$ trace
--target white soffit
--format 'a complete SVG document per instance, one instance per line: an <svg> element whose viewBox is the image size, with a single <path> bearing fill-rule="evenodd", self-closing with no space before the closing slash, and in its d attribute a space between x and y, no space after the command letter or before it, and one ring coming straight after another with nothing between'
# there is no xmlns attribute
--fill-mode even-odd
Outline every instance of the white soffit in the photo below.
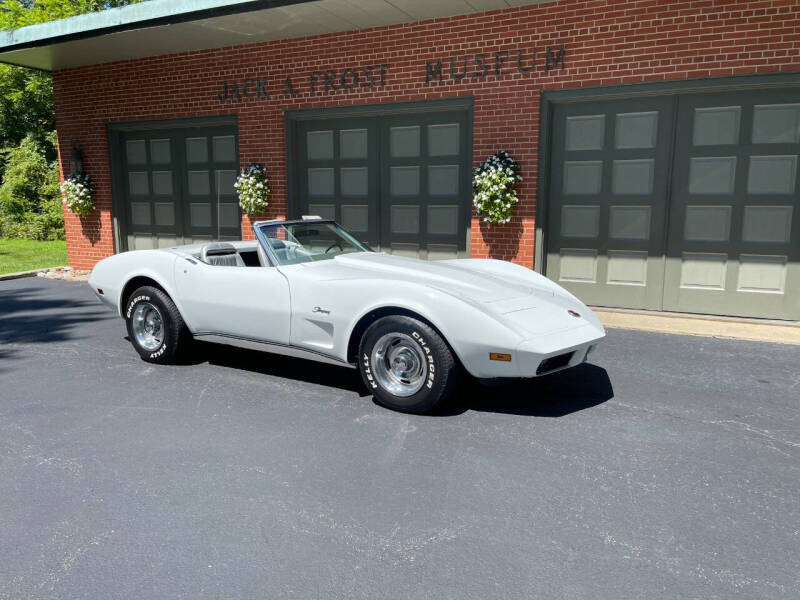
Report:
<svg viewBox="0 0 800 600"><path fill-rule="evenodd" d="M543 0L290 0L269 2L262 0L150 0L143 3L0 33L0 61L49 71L203 49L207 49L377 27L539 3Z"/></svg>

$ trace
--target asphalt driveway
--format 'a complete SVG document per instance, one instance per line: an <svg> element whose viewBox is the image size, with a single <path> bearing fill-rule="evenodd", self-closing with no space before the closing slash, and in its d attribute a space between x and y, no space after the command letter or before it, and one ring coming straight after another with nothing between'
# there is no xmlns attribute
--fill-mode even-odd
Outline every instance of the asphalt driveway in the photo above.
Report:
<svg viewBox="0 0 800 600"><path fill-rule="evenodd" d="M0 598L270 598L476 598L610 598L800 598L800 347L614 330L592 358L594 364L521 385L470 389L452 414L425 418L392 413L373 404L353 370L210 345L192 365L157 367L141 361L126 340L124 323L98 304L85 284L24 279L0 283Z"/></svg>

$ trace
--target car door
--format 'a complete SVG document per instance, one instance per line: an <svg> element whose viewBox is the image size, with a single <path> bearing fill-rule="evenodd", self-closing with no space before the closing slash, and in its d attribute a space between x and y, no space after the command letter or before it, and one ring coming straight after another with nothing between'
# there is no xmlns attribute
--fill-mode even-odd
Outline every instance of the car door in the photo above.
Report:
<svg viewBox="0 0 800 600"><path fill-rule="evenodd" d="M195 334L216 334L230 336L242 339L264 341L281 344L289 344L290 318L290 298L288 281L276 267L242 267L209 265L199 261L179 260L176 264L176 280L184 319Z"/></svg>

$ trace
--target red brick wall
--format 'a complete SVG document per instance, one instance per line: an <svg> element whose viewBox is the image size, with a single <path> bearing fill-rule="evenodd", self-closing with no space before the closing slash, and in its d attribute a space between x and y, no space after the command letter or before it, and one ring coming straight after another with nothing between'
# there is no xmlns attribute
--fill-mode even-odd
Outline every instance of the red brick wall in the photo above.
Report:
<svg viewBox="0 0 800 600"><path fill-rule="evenodd" d="M420 100L473 95L475 104L473 161L475 165L497 149L507 149L522 163L524 180L519 189L521 198L512 223L488 229L473 218L471 240L473 256L506 258L529 266L533 265L540 94L541 90L800 70L800 1L727 2L706 0L677 2L564 0L559 2L396 26L214 50L199 51L60 71L53 74L62 169L68 164L72 140L79 141L84 151L85 168L95 180L98 216L81 221L67 213L66 222L70 265L84 269L113 252L110 188L105 125L110 122L238 114L241 163L260 162L267 165L273 192L268 216L283 216L286 210L284 110L339 105ZM309 72L387 64L386 87L308 94ZM484 53L491 62L496 51L510 51L508 74L495 77L492 62L486 79L465 78L458 83L448 77L449 58ZM223 81L267 76L273 100L252 98L221 105L217 97ZM545 73L542 67L545 47L566 47L566 68ZM521 76L515 67L517 49L538 51L538 65L534 74ZM425 60L443 58L445 81L425 85ZM286 76L291 76L302 94L292 100L278 93ZM242 230L250 234L246 219Z"/></svg>

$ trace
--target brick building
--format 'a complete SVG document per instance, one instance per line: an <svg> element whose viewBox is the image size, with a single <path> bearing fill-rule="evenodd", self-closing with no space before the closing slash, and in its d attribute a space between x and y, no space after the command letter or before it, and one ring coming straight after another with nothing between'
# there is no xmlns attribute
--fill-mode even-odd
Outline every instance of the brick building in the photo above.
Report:
<svg viewBox="0 0 800 600"><path fill-rule="evenodd" d="M592 305L790 319L800 319L800 168L800 4L796 1L659 1L385 0L204 0L196 2L155 0L145 3L0 34L0 61L53 71L61 172L68 173L74 147L96 186L96 214L82 219L65 214L70 265L85 269L114 252L208 239L251 238L249 219L241 215L232 185L239 168L253 162L266 165L273 193L266 218L315 213L334 218L377 249L431 259L454 256L493 257L518 262L546 273ZM509 151L522 165L521 201L510 224L488 227L471 213L471 169L499 148Z"/></svg>

